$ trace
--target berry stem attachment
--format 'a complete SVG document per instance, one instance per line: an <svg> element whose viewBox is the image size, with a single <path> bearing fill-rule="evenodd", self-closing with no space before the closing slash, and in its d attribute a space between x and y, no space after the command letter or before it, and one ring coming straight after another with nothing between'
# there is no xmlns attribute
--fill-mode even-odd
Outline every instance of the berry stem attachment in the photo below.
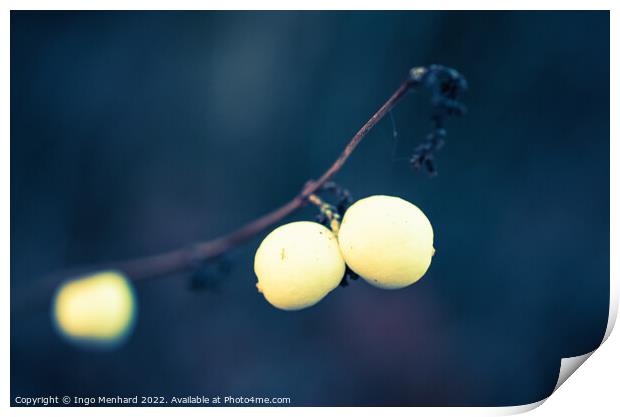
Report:
<svg viewBox="0 0 620 417"><path fill-rule="evenodd" d="M336 208L332 205L325 202L319 197L315 194L310 194L308 197L308 201L314 205L318 207L322 215L326 218L333 233L337 236L340 227L340 223L341 217Z"/></svg>

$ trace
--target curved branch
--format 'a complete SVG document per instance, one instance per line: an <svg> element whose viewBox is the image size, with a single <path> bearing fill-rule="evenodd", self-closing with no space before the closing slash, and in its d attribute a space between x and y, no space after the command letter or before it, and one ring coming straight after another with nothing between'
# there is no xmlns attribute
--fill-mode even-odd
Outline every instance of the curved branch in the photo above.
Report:
<svg viewBox="0 0 620 417"><path fill-rule="evenodd" d="M359 130L349 142L336 160L317 181L308 181L302 190L286 204L226 235L212 240L170 252L126 262L118 265L117 268L126 273L131 279L138 280L160 276L193 268L203 261L214 258L222 254L253 237L260 232L278 222L305 205L308 196L316 192L340 170L358 145L370 130L387 114L410 89L420 83L421 79L412 72L412 74L373 115Z"/></svg>
<svg viewBox="0 0 620 417"><path fill-rule="evenodd" d="M464 114L466 109L458 99L459 95L468 88L464 77L456 70L440 65L430 65L411 69L407 78L390 97L355 134L335 161L316 181L309 180L300 192L285 204L271 212L262 216L227 235L208 241L162 254L119 263L108 263L97 269L109 268L121 270L134 280L141 280L199 267L204 261L215 258L255 236L262 231L280 221L306 204L309 196L322 188L344 165L357 146L367 134L399 101L411 89L418 86L425 86L431 90L431 101L434 111L432 118L435 124L435 129L427 138L427 143L419 146L411 160L412 165L417 168L425 166L431 175L435 172L432 162L433 154L440 146L445 136L443 125L444 120L447 116Z"/></svg>

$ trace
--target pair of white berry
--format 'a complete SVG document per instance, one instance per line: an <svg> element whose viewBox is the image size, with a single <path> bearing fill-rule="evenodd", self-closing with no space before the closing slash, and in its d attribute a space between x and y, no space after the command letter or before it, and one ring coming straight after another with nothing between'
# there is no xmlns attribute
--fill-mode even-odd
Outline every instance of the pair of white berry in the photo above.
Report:
<svg viewBox="0 0 620 417"><path fill-rule="evenodd" d="M362 199L353 204L345 213L336 236L331 230L316 222L304 221L288 223L273 230L262 242L255 255L254 269L258 279L257 288L271 305L284 310L299 310L316 304L340 284L345 272L345 264L369 283L380 288L393 289L405 287L419 280L429 268L434 251L432 226L422 211L410 202L397 197L377 195Z"/></svg>

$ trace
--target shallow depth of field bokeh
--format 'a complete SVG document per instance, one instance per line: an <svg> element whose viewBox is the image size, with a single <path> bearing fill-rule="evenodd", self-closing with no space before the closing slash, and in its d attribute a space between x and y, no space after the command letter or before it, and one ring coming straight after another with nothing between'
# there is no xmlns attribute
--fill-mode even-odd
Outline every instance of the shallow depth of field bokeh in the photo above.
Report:
<svg viewBox="0 0 620 417"><path fill-rule="evenodd" d="M609 14L600 12L482 13L385 12L287 13L11 12L11 395L205 395L288 396L294 405L510 405L537 401L554 389L561 357L584 354L598 345L606 327L609 271ZM37 282L51 273L70 267L157 253L223 234L288 200L332 162L346 142L402 81L410 67L438 62L459 69L469 80L468 117L449 121L447 145L438 153L436 179L410 170L406 157L429 130L427 94L411 94L393 113L398 138L386 118L368 136L336 179L358 198L374 194L398 195L417 204L433 222L437 253L425 278L398 292L375 289L361 280L337 289L312 309L287 313L271 307L256 291L252 256L264 233L232 253L233 269L212 291L192 292L184 274L136 284L139 308L133 336L117 350L92 352L69 344L55 333L47 300L39 307ZM310 219L316 213L308 207L290 219Z"/></svg>

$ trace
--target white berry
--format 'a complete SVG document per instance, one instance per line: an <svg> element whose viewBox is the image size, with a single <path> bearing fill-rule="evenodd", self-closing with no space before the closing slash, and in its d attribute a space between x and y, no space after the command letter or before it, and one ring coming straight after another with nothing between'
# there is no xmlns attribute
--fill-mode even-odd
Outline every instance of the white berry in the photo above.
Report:
<svg viewBox="0 0 620 417"><path fill-rule="evenodd" d="M315 222L301 221L286 224L275 229L262 241L255 255L254 269L258 279L257 287L269 303L278 308L285 310L297 310L312 306L321 300L341 282L345 271L345 265L335 236L329 229Z"/></svg>
<svg viewBox="0 0 620 417"><path fill-rule="evenodd" d="M419 280L429 268L434 251L433 244L433 230L430 222L421 210L410 202L397 197L378 195L359 200L346 211L341 224L338 237L342 255L351 269L371 284L380 288L393 289L405 287Z"/></svg>

